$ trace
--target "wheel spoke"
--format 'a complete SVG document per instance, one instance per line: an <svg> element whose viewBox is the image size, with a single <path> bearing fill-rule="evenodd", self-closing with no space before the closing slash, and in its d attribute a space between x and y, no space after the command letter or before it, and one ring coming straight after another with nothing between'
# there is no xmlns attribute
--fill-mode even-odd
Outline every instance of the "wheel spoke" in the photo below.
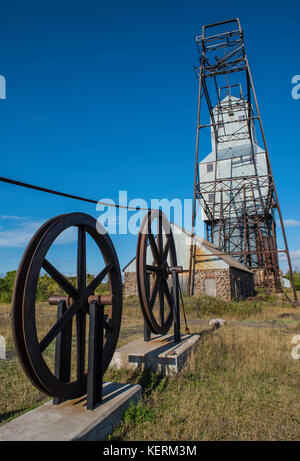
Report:
<svg viewBox="0 0 300 461"><path fill-rule="evenodd" d="M160 263L160 258L158 250L156 244L155 239L152 233L149 233L148 237L153 256L155 260L155 262L159 265Z"/></svg>
<svg viewBox="0 0 300 461"><path fill-rule="evenodd" d="M85 227L83 226L79 226L78 229L78 238L77 261L77 287L79 291L83 290L86 286L86 234Z"/></svg>
<svg viewBox="0 0 300 461"><path fill-rule="evenodd" d="M71 322L73 317L77 312L80 308L80 304L78 303L74 303L63 315L55 324L49 331L40 343L40 348L42 353L55 338L62 329L70 322Z"/></svg>
<svg viewBox="0 0 300 461"><path fill-rule="evenodd" d="M167 301L170 309L172 308L173 302L171 293L170 293L168 285L166 280L163 280L164 290Z"/></svg>
<svg viewBox="0 0 300 461"><path fill-rule="evenodd" d="M163 250L163 237L162 220L162 216L160 212L157 222L157 237L158 243L157 243L160 259L162 258Z"/></svg>
<svg viewBox="0 0 300 461"><path fill-rule="evenodd" d="M166 239L167 239L164 247L163 252L162 260L163 262L167 260L169 250L171 241L171 239L169 234L166 235Z"/></svg>
<svg viewBox="0 0 300 461"><path fill-rule="evenodd" d="M159 311L160 319L160 325L163 326L164 322L164 288L162 283L159 288L159 299L160 307Z"/></svg>
<svg viewBox="0 0 300 461"><path fill-rule="evenodd" d="M159 285L161 282L162 274L159 274L156 279L152 290L149 304L150 310L152 310L154 306L155 301L157 294L159 286Z"/></svg>
<svg viewBox="0 0 300 461"><path fill-rule="evenodd" d="M86 343L85 345L86 333L86 316L85 311L81 310L77 312L76 319L77 347L77 379L80 380L83 378L85 371L85 351ZM77 260L77 287L80 294L85 290L86 286L86 235L85 226L81 225L82 226L78 226L78 237Z"/></svg>
<svg viewBox="0 0 300 461"><path fill-rule="evenodd" d="M54 279L66 293L73 299L77 297L78 293L76 289L59 271L46 259L45 259L42 265L43 269Z"/></svg>
<svg viewBox="0 0 300 461"><path fill-rule="evenodd" d="M151 272L156 272L154 273L161 271L161 267L152 265L146 265L146 270L147 270Z"/></svg>
<svg viewBox="0 0 300 461"><path fill-rule="evenodd" d="M87 290L89 294L95 293L94 292L98 286L109 272L112 270L114 264L110 263L105 266L105 268L91 281L92 282L88 285Z"/></svg>

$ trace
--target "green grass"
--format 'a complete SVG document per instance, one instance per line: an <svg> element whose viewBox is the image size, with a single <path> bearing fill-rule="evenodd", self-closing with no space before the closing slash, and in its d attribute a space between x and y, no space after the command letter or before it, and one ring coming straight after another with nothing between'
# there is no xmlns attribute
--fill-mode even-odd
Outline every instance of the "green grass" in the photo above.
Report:
<svg viewBox="0 0 300 461"><path fill-rule="evenodd" d="M187 313L194 313L197 318L201 318L209 316L216 316L231 315L237 318L246 318L257 314L262 312L262 302L257 300L249 301L234 301L226 302L221 299L208 296L202 296L197 298L189 297L185 297L184 301Z"/></svg>

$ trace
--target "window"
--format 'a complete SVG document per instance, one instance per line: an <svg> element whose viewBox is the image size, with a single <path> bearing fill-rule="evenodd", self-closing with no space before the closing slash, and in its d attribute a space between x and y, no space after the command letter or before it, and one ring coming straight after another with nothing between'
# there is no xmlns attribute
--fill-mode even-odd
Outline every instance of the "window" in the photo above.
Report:
<svg viewBox="0 0 300 461"><path fill-rule="evenodd" d="M210 202L214 202L214 193L209 193L208 196L208 201Z"/></svg>
<svg viewBox="0 0 300 461"><path fill-rule="evenodd" d="M213 169L213 164L212 163L208 163L207 166L207 172L213 172L214 168Z"/></svg>

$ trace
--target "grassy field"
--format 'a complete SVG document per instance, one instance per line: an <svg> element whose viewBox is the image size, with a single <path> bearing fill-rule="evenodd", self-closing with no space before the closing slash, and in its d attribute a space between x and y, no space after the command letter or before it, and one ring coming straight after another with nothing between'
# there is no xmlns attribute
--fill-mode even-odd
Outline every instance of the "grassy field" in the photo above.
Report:
<svg viewBox="0 0 300 461"><path fill-rule="evenodd" d="M283 296L273 296L267 299L261 295L249 302L226 303L210 298L185 298L188 321L192 333L204 332L198 348L178 376L167 378L148 372L124 370L108 370L104 379L142 384L143 396L139 403L128 409L119 425L111 436L112 440L300 440L300 388L299 360L293 360L291 355L293 335L300 334L300 309L288 305ZM32 386L24 375L15 355L10 328L10 305L0 305L0 334L5 336L7 344L7 360L0 360L0 425L38 405L47 399ZM141 336L143 325L137 298L133 297L125 301L119 346ZM51 308L41 305L39 312L42 332L55 317L55 311ZM216 316L227 319L227 326L214 331L208 326L208 319ZM54 354L50 347L49 356Z"/></svg>

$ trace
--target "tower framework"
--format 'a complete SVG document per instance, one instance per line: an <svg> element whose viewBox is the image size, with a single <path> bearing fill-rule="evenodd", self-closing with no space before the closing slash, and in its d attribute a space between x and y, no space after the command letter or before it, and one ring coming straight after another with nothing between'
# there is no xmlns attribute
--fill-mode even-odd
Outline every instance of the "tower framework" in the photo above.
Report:
<svg viewBox="0 0 300 461"><path fill-rule="evenodd" d="M194 236L197 216L200 210L205 226L206 238L224 252L231 255L254 271L256 282L278 292L282 290L279 266L279 254L285 253L291 277L292 268L284 226L256 95L244 44L244 39L239 18L204 26L201 34L196 40L200 56L200 66L195 68L199 83L196 152L193 201L192 232ZM189 280L189 290L192 295L196 262L197 264L195 245L191 245ZM277 249L276 228L276 212L277 210L284 243L284 249ZM211 144L212 150L199 164L199 150L204 151ZM295 301L297 301L297 295L292 277L292 284Z"/></svg>

